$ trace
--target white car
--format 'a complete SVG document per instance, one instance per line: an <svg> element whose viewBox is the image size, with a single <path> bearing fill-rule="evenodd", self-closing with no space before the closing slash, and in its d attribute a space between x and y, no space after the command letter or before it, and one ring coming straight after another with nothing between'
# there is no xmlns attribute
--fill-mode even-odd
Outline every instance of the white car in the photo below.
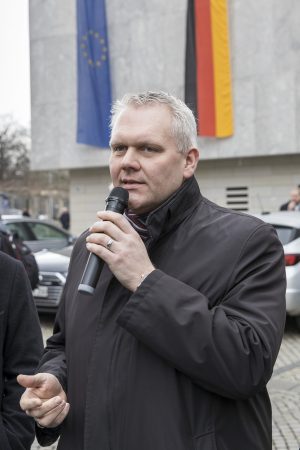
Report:
<svg viewBox="0 0 300 450"><path fill-rule="evenodd" d="M27 271L31 282L34 284L33 289L33 295L38 312L54 313L55 314L59 305L66 280L70 258L73 247L72 245L55 250L50 251L46 249L33 253L27 245L20 239L17 231L13 230L15 234L12 233L7 224L0 220L0 248L12 256L22 260ZM2 237L7 237L9 243L3 246ZM55 238L55 246L60 242ZM32 259L36 261L34 265ZM36 287L37 278L38 282ZM18 222L20 225L22 222Z"/></svg>
<svg viewBox="0 0 300 450"><path fill-rule="evenodd" d="M69 254L71 253L71 247L67 248L68 253L64 253L65 249L54 251L43 250L34 254L36 260L39 268L39 283L36 289L33 290L33 296L38 312L54 313L55 314L60 303L62 293L66 280L70 258Z"/></svg>
<svg viewBox="0 0 300 450"><path fill-rule="evenodd" d="M288 211L281 211L279 212L262 215L255 215L266 222L272 224L276 230L280 240L283 245L285 257L287 284L286 297L286 310L288 315L295 316L295 320L298 327L300 330L300 212Z"/></svg>

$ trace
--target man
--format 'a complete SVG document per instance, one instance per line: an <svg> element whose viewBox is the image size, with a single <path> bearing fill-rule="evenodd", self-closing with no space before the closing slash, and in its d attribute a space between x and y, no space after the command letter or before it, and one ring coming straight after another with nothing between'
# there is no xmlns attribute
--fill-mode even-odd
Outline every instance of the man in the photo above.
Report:
<svg viewBox="0 0 300 450"><path fill-rule="evenodd" d="M300 211L300 190L299 186L291 190L290 195L290 200L287 202L281 205L280 208L281 211Z"/></svg>
<svg viewBox="0 0 300 450"><path fill-rule="evenodd" d="M17 382L16 378L18 373L33 374L42 355L43 346L40 326L32 296L28 278L22 263L0 251L0 345L1 349L0 356L1 397L0 422L0 450L29 450L34 439L34 421L21 410L19 404L20 398L24 390Z"/></svg>
<svg viewBox="0 0 300 450"><path fill-rule="evenodd" d="M222 208L202 197L194 175L198 160L196 125L192 112L179 100L163 92L149 92L136 95L127 95L112 108L110 172L114 186L124 187L129 193L129 209L124 216L110 211L99 211L97 222L76 242L61 307L37 375L33 377L20 376L19 381L27 389L21 400L22 407L44 427L38 431L39 440L45 444L53 442L60 434L59 450L116 450L271 449L271 406L266 388L281 343L285 319L285 272L282 248L272 227L256 218ZM105 261L94 296L88 298L77 291L90 250Z"/></svg>
<svg viewBox="0 0 300 450"><path fill-rule="evenodd" d="M70 214L67 208L65 207L64 207L60 216L59 219L63 228L67 230L69 230L70 226Z"/></svg>
<svg viewBox="0 0 300 450"><path fill-rule="evenodd" d="M0 222L0 251L1 251L21 261L22 261L28 276L32 290L36 288L38 284L39 280L39 271L37 263L35 257L29 248L22 240L17 233L11 234Z"/></svg>

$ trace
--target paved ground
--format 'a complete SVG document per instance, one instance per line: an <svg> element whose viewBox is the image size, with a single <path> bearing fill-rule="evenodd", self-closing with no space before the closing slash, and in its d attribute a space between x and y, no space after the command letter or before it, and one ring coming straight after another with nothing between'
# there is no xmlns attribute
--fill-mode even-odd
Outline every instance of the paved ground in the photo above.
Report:
<svg viewBox="0 0 300 450"><path fill-rule="evenodd" d="M292 320L288 320L283 342L281 348L274 370L272 378L268 386L272 404L273 412L273 450L296 450L300 449L300 358L300 333L296 328Z"/></svg>
<svg viewBox="0 0 300 450"><path fill-rule="evenodd" d="M296 328L293 320L288 320L282 345L274 370L273 376L268 386L272 404L273 412L273 450L300 450L300 352L300 333ZM49 336L51 332L52 322L49 316L41 317L44 337ZM45 450L56 450L56 445L41 448L37 443L33 443L32 450L44 449Z"/></svg>

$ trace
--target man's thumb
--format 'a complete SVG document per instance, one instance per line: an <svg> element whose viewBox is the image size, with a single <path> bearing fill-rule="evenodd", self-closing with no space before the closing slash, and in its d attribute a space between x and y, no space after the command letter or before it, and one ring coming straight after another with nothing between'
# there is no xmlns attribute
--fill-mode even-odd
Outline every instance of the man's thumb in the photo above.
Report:
<svg viewBox="0 0 300 450"><path fill-rule="evenodd" d="M17 380L20 385L26 388L37 388L41 386L45 381L45 378L43 374L41 373L39 373L35 375L25 375L21 374L17 376Z"/></svg>

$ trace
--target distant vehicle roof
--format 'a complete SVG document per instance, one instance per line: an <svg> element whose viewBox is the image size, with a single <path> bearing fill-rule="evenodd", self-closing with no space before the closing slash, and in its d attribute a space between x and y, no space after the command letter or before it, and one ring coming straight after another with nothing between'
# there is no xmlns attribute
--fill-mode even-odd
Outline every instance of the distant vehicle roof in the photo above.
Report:
<svg viewBox="0 0 300 450"><path fill-rule="evenodd" d="M17 219L21 219L23 218L22 214L1 214L0 216L0 220L6 220Z"/></svg>
<svg viewBox="0 0 300 450"><path fill-rule="evenodd" d="M264 214L252 214L256 217L258 217L264 221L271 224L276 225L289 226L297 228L300 228L300 212L296 211L281 211L272 213Z"/></svg>
<svg viewBox="0 0 300 450"><path fill-rule="evenodd" d="M40 219L26 216L18 215L3 215L0 217L0 221L7 222L11 221L11 220L15 222L31 222L48 224L61 229L68 234L70 234L68 231L63 229L60 224L50 219Z"/></svg>

